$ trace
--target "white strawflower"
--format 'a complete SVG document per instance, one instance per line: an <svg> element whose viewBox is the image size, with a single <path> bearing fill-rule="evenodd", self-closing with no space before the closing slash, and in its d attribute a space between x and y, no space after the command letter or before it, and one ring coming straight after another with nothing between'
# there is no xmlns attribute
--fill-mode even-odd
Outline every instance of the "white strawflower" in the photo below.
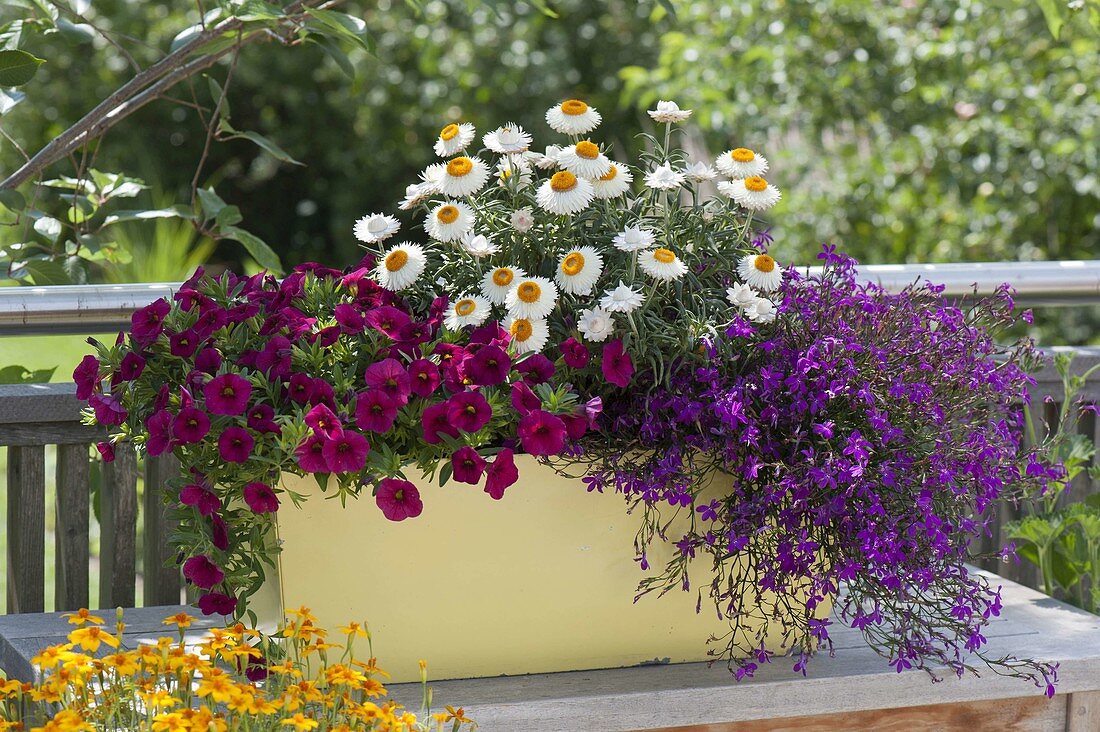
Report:
<svg viewBox="0 0 1100 732"><path fill-rule="evenodd" d="M598 308L580 310L577 328L585 340L592 342L603 342L614 333L614 324L612 314L602 308Z"/></svg>
<svg viewBox="0 0 1100 732"><path fill-rule="evenodd" d="M735 148L718 156L715 161L715 166L719 172L728 177L735 179L742 179L754 176L759 176L768 170L768 162L765 157L745 148Z"/></svg>
<svg viewBox="0 0 1100 732"><path fill-rule="evenodd" d="M435 163L427 166L420 175L425 192L428 196L439 192L439 184L446 173L446 164L442 163Z"/></svg>
<svg viewBox="0 0 1100 732"><path fill-rule="evenodd" d="M681 278L687 271L687 266L669 249L663 247L652 250L646 250L639 254L638 263L641 269L647 274L655 279L663 281L673 281Z"/></svg>
<svg viewBox="0 0 1100 732"><path fill-rule="evenodd" d="M640 227L635 227L629 226L615 236L612 242L614 247L622 251L629 252L645 249L653 245L656 239L655 233L651 230Z"/></svg>
<svg viewBox="0 0 1100 732"><path fill-rule="evenodd" d="M586 295L590 294L603 270L603 259L600 253L594 248L590 246L581 246L567 253L560 261L555 274L555 279L564 292L577 295Z"/></svg>
<svg viewBox="0 0 1100 732"><path fill-rule="evenodd" d="M559 214L572 214L583 210L594 200L594 190L592 184L584 178L579 178L569 171L559 171L539 186L536 196L536 200L540 207L552 213Z"/></svg>
<svg viewBox="0 0 1100 732"><path fill-rule="evenodd" d="M464 156L454 158L448 162L438 185L440 193L447 196L469 196L482 189L487 182L490 172L485 162L477 158L471 158Z"/></svg>
<svg viewBox="0 0 1100 732"><path fill-rule="evenodd" d="M496 305L503 305L509 292L518 281L526 277L525 272L519 268L501 266L490 271L483 277L481 287L482 292L489 301Z"/></svg>
<svg viewBox="0 0 1100 732"><path fill-rule="evenodd" d="M545 153L529 152L526 156L539 168L545 170L552 169L558 165L558 156L560 155L562 148L556 145L550 145L545 148Z"/></svg>
<svg viewBox="0 0 1100 732"><path fill-rule="evenodd" d="M681 110L675 101L666 101L662 100L657 103L655 110L647 110L650 117L659 123L677 123L685 121L691 115L693 110Z"/></svg>
<svg viewBox="0 0 1100 732"><path fill-rule="evenodd" d="M718 191L731 198L742 207L754 211L764 210L773 206L780 200L781 196L779 189L762 178L754 176L742 180L724 181L718 183Z"/></svg>
<svg viewBox="0 0 1100 732"><path fill-rule="evenodd" d="M400 229L400 222L392 216L380 214L371 214L362 217L356 221L353 230L354 236L360 241L367 243L373 243L380 242L390 237Z"/></svg>
<svg viewBox="0 0 1100 732"><path fill-rule="evenodd" d="M661 190L669 190L677 188L683 184L685 177L682 172L672 169L670 163L666 162L661 165L651 170L646 174L645 183L648 187Z"/></svg>
<svg viewBox="0 0 1100 732"><path fill-rule="evenodd" d="M550 108L546 114L546 120L550 127L561 134L578 135L585 134L596 128L603 119L596 109L579 100L571 99Z"/></svg>
<svg viewBox="0 0 1100 732"><path fill-rule="evenodd" d="M471 325L476 326L481 324L491 315L491 305L488 300L480 296L472 294L465 294L451 305L444 320L444 325L451 330L456 330L464 326Z"/></svg>
<svg viewBox="0 0 1100 732"><path fill-rule="evenodd" d="M727 289L727 299L733 305L741 309L747 308L758 296L757 292L750 286L746 284L738 284Z"/></svg>
<svg viewBox="0 0 1100 732"><path fill-rule="evenodd" d="M500 161L495 168L499 186L504 187L511 184L518 188L525 187L533 181L533 176L530 165L522 156L510 155Z"/></svg>
<svg viewBox="0 0 1100 732"><path fill-rule="evenodd" d="M747 284L765 292L771 292L777 290L782 283L782 272L777 262L770 256L766 254L760 254L754 255L750 254L743 257L738 264L738 275Z"/></svg>
<svg viewBox="0 0 1100 732"><path fill-rule="evenodd" d="M475 234L472 230L463 235L460 241L460 245L465 252L477 258L483 257L498 253L500 250L500 246L493 242L492 238L483 234Z"/></svg>
<svg viewBox="0 0 1100 732"><path fill-rule="evenodd" d="M549 337L549 328L545 319L512 318L506 326L511 336L511 343L518 354L541 351L545 346Z"/></svg>
<svg viewBox="0 0 1100 732"><path fill-rule="evenodd" d="M611 199L625 194L630 188L633 179L633 175L624 163L612 162L609 171L604 175L592 180L595 196L600 199Z"/></svg>
<svg viewBox="0 0 1100 732"><path fill-rule="evenodd" d="M521 153L527 150L532 141L532 137L519 125L510 122L484 135L483 141L486 148L499 154Z"/></svg>
<svg viewBox="0 0 1100 732"><path fill-rule="evenodd" d="M514 211L511 215L510 220L511 226L517 231L521 233L525 233L533 227L535 222L533 211L530 207L524 207Z"/></svg>
<svg viewBox="0 0 1100 732"><path fill-rule="evenodd" d="M447 201L436 206L429 214L425 223L425 228L431 237L443 242L450 242L458 240L474 227L475 219L474 212L467 204L454 201Z"/></svg>
<svg viewBox="0 0 1100 732"><path fill-rule="evenodd" d="M425 269L427 258L423 248L415 244L404 242L390 248L376 266L374 279L384 288L391 291L400 291L415 283Z"/></svg>
<svg viewBox="0 0 1100 732"><path fill-rule="evenodd" d="M533 320L546 318L554 309L558 293L556 285L550 280L542 277L530 276L517 280L515 285L509 290L505 298L505 305L510 315L514 318Z"/></svg>
<svg viewBox="0 0 1100 732"><path fill-rule="evenodd" d="M559 166L580 177L592 179L605 175L610 171L611 162L600 150L597 144L587 140L583 140L573 145L562 149L557 159Z"/></svg>
<svg viewBox="0 0 1100 732"><path fill-rule="evenodd" d="M684 172L688 180L698 183L712 180L717 176L717 172L711 167L702 161L697 161L687 168Z"/></svg>
<svg viewBox="0 0 1100 732"><path fill-rule="evenodd" d="M773 322L776 318L776 309L773 302L767 298L759 297L754 300L745 310L745 315L750 321L764 323Z"/></svg>
<svg viewBox="0 0 1100 732"><path fill-rule="evenodd" d="M442 129L434 145L434 151L440 157L450 157L456 155L472 143L476 135L475 126L469 123L451 123Z"/></svg>
<svg viewBox="0 0 1100 732"><path fill-rule="evenodd" d="M619 285L613 290L607 291L600 302L600 306L607 311L629 313L635 310L644 303L644 296L640 293L635 291L620 280Z"/></svg>
<svg viewBox="0 0 1100 732"><path fill-rule="evenodd" d="M404 199L400 202L399 207L402 210L409 210L418 205L432 195L435 191L430 184L411 184L406 187Z"/></svg>

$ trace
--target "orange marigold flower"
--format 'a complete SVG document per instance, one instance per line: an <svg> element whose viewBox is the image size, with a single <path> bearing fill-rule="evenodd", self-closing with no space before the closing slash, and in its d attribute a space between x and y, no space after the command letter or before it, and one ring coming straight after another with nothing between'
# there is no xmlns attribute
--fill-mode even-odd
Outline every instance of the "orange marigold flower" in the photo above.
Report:
<svg viewBox="0 0 1100 732"><path fill-rule="evenodd" d="M162 622L163 625L174 625L180 629L184 629L190 627L196 618L185 612L181 612L166 618Z"/></svg>
<svg viewBox="0 0 1100 732"><path fill-rule="evenodd" d="M297 713L291 717L282 720L281 724L287 726L292 726L298 731L305 732L319 727L319 723L315 720L307 718L303 713Z"/></svg>
<svg viewBox="0 0 1100 732"><path fill-rule="evenodd" d="M68 623L75 625L82 626L88 623L100 625L105 623L104 619L90 614L90 611L86 608L82 608L74 613L67 613L62 615L62 617L68 618Z"/></svg>
<svg viewBox="0 0 1100 732"><path fill-rule="evenodd" d="M459 723L472 723L473 721L465 716L465 711L463 707L459 707L456 709L448 704L445 708L448 716L446 721L455 721Z"/></svg>
<svg viewBox="0 0 1100 732"><path fill-rule="evenodd" d="M370 637L369 631L364 628L360 623L355 622L351 622L346 626L342 626L338 629L340 630L350 637L351 636L357 636L366 638Z"/></svg>
<svg viewBox="0 0 1100 732"><path fill-rule="evenodd" d="M105 631L100 627L93 625L86 627L82 627L70 633L68 637L70 642L78 645L85 650L93 652L97 651L102 643L114 648L118 648L120 643L118 638Z"/></svg>

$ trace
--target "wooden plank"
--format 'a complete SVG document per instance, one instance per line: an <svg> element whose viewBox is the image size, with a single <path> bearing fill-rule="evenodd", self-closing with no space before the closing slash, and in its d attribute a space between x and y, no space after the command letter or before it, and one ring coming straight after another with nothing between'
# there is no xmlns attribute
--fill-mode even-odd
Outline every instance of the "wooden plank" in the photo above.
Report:
<svg viewBox="0 0 1100 732"><path fill-rule="evenodd" d="M48 444L54 445L63 444L87 444L105 438L107 432L102 428L83 425L75 422L25 422L20 424L0 424L0 446L32 446Z"/></svg>
<svg viewBox="0 0 1100 732"><path fill-rule="evenodd" d="M1072 693L1068 700L1065 727L1066 732L1095 732L1100 729L1100 691L1087 691Z"/></svg>
<svg viewBox="0 0 1100 732"><path fill-rule="evenodd" d="M8 448L7 501L7 613L34 613L44 611L45 541L45 449L42 445Z"/></svg>
<svg viewBox="0 0 1100 732"><path fill-rule="evenodd" d="M103 464L103 482L100 499L100 584L99 607L134 607L136 596L137 544L137 522L138 510L137 487L138 472L136 453L130 444L120 444L115 447L115 461Z"/></svg>
<svg viewBox="0 0 1100 732"><path fill-rule="evenodd" d="M56 484L55 559L55 610L75 610L89 605L89 538L90 470L88 445L62 445L57 448Z"/></svg>
<svg viewBox="0 0 1100 732"><path fill-rule="evenodd" d="M181 468L178 461L170 453L153 458L147 458L144 499L143 598L145 605L165 605L180 603L181 573L175 563L176 555L169 545L168 540L173 528L163 499L166 480L179 476Z"/></svg>

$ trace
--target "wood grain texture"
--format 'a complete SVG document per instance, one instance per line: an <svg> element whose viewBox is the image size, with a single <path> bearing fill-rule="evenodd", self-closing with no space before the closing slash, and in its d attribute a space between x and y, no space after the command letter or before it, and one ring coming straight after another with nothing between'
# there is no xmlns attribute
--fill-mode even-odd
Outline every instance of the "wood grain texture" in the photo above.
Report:
<svg viewBox="0 0 1100 732"><path fill-rule="evenodd" d="M7 613L35 613L44 611L45 539L45 448L35 447L8 447L7 514Z"/></svg>
<svg viewBox="0 0 1100 732"><path fill-rule="evenodd" d="M88 443L103 439L107 432L101 428L82 425L74 422L25 422L20 424L0 424L0 446L27 446Z"/></svg>
<svg viewBox="0 0 1100 732"><path fill-rule="evenodd" d="M163 501L166 481L179 475L181 469L178 460L169 453L153 458L147 458L145 468L143 569L143 599L145 605L170 605L180 603L181 574L176 562L176 554L169 545L168 539L173 527L167 513L167 507Z"/></svg>
<svg viewBox="0 0 1100 732"><path fill-rule="evenodd" d="M103 477L100 500L101 549L99 607L134 607L136 596L138 502L137 493L138 470L136 454L132 445L120 444L115 447L115 461L102 465Z"/></svg>
<svg viewBox="0 0 1100 732"><path fill-rule="evenodd" d="M55 594L54 609L59 610L73 610L89 606L89 547L90 469L88 445L61 445L57 450L56 483L55 562Z"/></svg>
<svg viewBox="0 0 1100 732"><path fill-rule="evenodd" d="M1100 691L1076 692L1069 696L1065 724L1065 732L1097 732L1100 728Z"/></svg>

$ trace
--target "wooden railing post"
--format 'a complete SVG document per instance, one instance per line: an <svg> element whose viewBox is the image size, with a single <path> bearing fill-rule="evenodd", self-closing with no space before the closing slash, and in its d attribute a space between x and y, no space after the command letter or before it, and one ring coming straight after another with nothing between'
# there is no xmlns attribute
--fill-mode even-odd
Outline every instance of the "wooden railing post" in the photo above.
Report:
<svg viewBox="0 0 1100 732"><path fill-rule="evenodd" d="M8 449L7 494L7 613L43 612L45 601L45 450L43 446L15 446Z"/></svg>
<svg viewBox="0 0 1100 732"><path fill-rule="evenodd" d="M134 607L136 598L137 516L138 511L137 490L138 472L136 454L132 446L123 444L115 447L115 461L103 464L103 481L100 500L101 533L100 584L99 607Z"/></svg>
<svg viewBox="0 0 1100 732"><path fill-rule="evenodd" d="M179 475L181 465L174 456L167 454L147 459L145 468L144 519L144 537L143 556L144 578L143 599L146 606L151 605L178 604L180 600L181 578L180 568L175 564L175 553L168 544L168 537L174 527L167 514L167 507L163 501L165 481Z"/></svg>
<svg viewBox="0 0 1100 732"><path fill-rule="evenodd" d="M90 500L89 481L90 477L89 446L85 444L59 445L57 451L56 484L55 563L55 610L74 610L89 605L89 510Z"/></svg>

